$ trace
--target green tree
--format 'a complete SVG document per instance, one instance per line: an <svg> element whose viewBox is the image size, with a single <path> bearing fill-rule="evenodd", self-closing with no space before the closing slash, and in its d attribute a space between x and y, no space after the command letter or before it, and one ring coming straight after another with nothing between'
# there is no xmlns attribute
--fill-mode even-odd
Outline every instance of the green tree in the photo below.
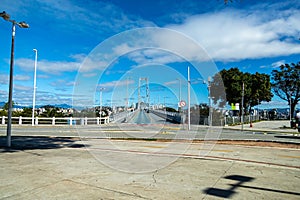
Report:
<svg viewBox="0 0 300 200"><path fill-rule="evenodd" d="M245 73L241 72L238 68L232 68L228 70L224 69L218 74L213 77L213 81L211 83L211 95L213 99L214 103L219 102L230 105L232 103L240 103L240 111L241 111L243 87L244 84L244 100L243 105L246 112L250 110L250 108L254 106L259 104L263 101L270 101L273 96L271 89L270 76L266 74L254 73L256 74L251 74L247 72ZM225 93L220 91L220 86L224 85Z"/></svg>
<svg viewBox="0 0 300 200"><path fill-rule="evenodd" d="M0 116L7 116L7 111L5 110L0 110Z"/></svg>
<svg viewBox="0 0 300 200"><path fill-rule="evenodd" d="M4 110L8 111L8 106L9 108L8 102L6 102L3 107ZM12 102L12 106L13 108L15 104L16 106L16 104L13 100Z"/></svg>
<svg viewBox="0 0 300 200"><path fill-rule="evenodd" d="M21 116L26 117L31 117L32 115L32 108L23 108L23 110Z"/></svg>
<svg viewBox="0 0 300 200"><path fill-rule="evenodd" d="M44 112L40 115L43 117L63 117L63 114L58 112L59 110L60 109L54 106L48 105L44 106L41 108L45 108L45 112Z"/></svg>
<svg viewBox="0 0 300 200"><path fill-rule="evenodd" d="M300 99L300 62L296 63L298 64L291 63L293 64L287 64L279 66L280 70L273 70L272 73L272 88L275 94L282 99L288 102L288 104L291 108L291 113L294 113L296 105L297 105Z"/></svg>

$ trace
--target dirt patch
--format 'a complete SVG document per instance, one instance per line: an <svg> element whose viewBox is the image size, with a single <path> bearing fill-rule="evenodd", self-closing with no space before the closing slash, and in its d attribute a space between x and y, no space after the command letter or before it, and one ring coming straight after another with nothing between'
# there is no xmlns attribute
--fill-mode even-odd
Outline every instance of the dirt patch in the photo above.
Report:
<svg viewBox="0 0 300 200"><path fill-rule="evenodd" d="M210 142L218 144L233 145L253 146L264 147L284 148L300 149L300 143L294 143L273 141L263 141L243 140L217 140L219 141L211 140L213 141L205 140L193 140L193 141L181 139L171 140L173 139L165 139L147 138L149 139L141 138L110 138L113 140L125 140L140 141L144 141L163 142L170 142L189 143L208 143Z"/></svg>
<svg viewBox="0 0 300 200"><path fill-rule="evenodd" d="M298 149L300 148L300 144L290 143L276 142L272 142L254 141L228 141L224 140L226 141L217 141L217 144L237 145L251 146L268 147L286 148L291 148Z"/></svg>

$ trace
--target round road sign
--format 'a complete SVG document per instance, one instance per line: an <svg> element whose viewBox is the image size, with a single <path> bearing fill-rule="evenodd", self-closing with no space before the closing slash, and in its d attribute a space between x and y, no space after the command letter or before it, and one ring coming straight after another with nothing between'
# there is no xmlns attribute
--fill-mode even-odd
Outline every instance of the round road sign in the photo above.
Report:
<svg viewBox="0 0 300 200"><path fill-rule="evenodd" d="M187 103L183 100L182 99L179 103L179 107L184 107L186 104Z"/></svg>

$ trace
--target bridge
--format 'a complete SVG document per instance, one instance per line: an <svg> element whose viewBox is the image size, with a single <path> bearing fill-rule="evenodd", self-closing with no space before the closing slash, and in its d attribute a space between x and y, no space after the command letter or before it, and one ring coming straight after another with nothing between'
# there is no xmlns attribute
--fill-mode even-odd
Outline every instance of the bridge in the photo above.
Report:
<svg viewBox="0 0 300 200"><path fill-rule="evenodd" d="M169 123L167 124L174 123L180 123L180 116L173 113L168 113L163 111L147 110L136 110L131 116L127 117L129 118L125 121L129 123L140 124L162 124Z"/></svg>
<svg viewBox="0 0 300 200"><path fill-rule="evenodd" d="M119 123L142 124L155 124L176 123L176 124L180 123L181 117L177 113L167 112L156 110L141 110L137 110L133 112L123 112L119 113L106 117L79 117L81 116L73 117L54 117L50 118L42 117L35 117L35 125L71 125L69 126L76 125L91 125L95 124L98 125L112 123ZM20 125L29 125L32 121L32 117L24 117L21 116L17 117L12 117L12 123ZM7 123L7 117L3 116L1 118L1 124L4 125Z"/></svg>

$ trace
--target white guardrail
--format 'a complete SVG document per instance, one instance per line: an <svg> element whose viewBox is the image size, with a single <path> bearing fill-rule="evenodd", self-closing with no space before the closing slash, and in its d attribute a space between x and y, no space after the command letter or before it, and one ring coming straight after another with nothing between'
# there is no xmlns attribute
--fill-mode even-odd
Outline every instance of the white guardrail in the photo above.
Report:
<svg viewBox="0 0 300 200"><path fill-rule="evenodd" d="M84 125L97 124L97 125L110 123L110 121L109 117L101 117L91 118L85 117L81 118L75 117L66 117L62 118L54 117L50 118L40 117L35 117L34 122L35 125L71 125L69 126L76 125ZM12 117L12 124L25 125L33 124L32 123L32 118L30 117L25 117L19 116L21 117ZM1 124L4 125L7 123L7 118L9 117L3 116L1 118Z"/></svg>

